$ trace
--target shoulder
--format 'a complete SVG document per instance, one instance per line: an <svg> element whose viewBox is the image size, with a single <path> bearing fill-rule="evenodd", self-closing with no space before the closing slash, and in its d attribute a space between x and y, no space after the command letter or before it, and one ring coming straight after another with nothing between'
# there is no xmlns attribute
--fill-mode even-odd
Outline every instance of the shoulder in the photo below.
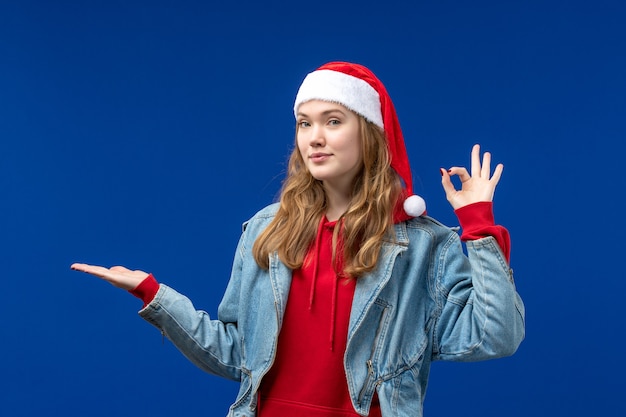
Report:
<svg viewBox="0 0 626 417"><path fill-rule="evenodd" d="M278 210L280 203L276 202L269 205L257 211L249 221L256 219L273 218Z"/></svg>
<svg viewBox="0 0 626 417"><path fill-rule="evenodd" d="M280 203L273 203L263 208L258 211L249 219L243 223L242 227L242 231L251 231L248 229L262 229L268 225L272 221L275 216L278 209Z"/></svg>
<svg viewBox="0 0 626 417"><path fill-rule="evenodd" d="M396 224L395 228L397 238L401 241L406 239L406 244L417 239L428 239L435 242L448 241L459 237L458 233L459 227L449 227L432 217L425 215L419 217L413 218L403 222Z"/></svg>

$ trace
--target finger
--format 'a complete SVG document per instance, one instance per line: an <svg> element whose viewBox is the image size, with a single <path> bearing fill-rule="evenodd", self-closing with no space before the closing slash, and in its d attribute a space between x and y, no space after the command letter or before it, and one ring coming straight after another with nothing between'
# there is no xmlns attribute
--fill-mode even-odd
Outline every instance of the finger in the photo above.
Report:
<svg viewBox="0 0 626 417"><path fill-rule="evenodd" d="M471 177L469 173L465 167L453 167L448 170L449 175L457 175L462 183L463 183L471 179Z"/></svg>
<svg viewBox="0 0 626 417"><path fill-rule="evenodd" d="M440 171L442 176L442 185L445 193L448 199L451 196L455 193L456 193L456 190L451 180L450 176L446 170L440 167Z"/></svg>
<svg viewBox="0 0 626 417"><path fill-rule="evenodd" d="M104 267L98 266L79 263L76 263L71 266L71 269L83 272L100 277L103 277L111 271L109 269Z"/></svg>
<svg viewBox="0 0 626 417"><path fill-rule="evenodd" d="M481 177L487 179L491 178L490 177L491 156L490 152L485 152L483 156L483 160L481 170Z"/></svg>
<svg viewBox="0 0 626 417"><path fill-rule="evenodd" d="M471 170L472 176L479 176L481 175L480 152L480 146L479 144L475 144L472 149L471 154Z"/></svg>
<svg viewBox="0 0 626 417"><path fill-rule="evenodd" d="M501 163L497 165L491 178L491 181L495 184L493 185L497 185L501 177L501 175L503 171L503 163L502 165Z"/></svg>

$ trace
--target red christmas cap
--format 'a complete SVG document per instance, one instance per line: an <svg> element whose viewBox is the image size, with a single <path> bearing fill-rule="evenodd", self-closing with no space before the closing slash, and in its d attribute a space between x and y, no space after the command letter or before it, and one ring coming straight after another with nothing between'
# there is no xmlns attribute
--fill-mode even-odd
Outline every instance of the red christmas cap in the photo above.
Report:
<svg viewBox="0 0 626 417"><path fill-rule="evenodd" d="M403 192L404 200L401 208L397 207L394 216L395 221L400 221L419 216L425 213L425 202L420 196L413 195L411 172L403 136L395 109L390 97L381 81L368 69L362 65L345 62L330 62L320 67L306 76L296 96L293 113L297 115L298 107L304 102L312 100L320 100L338 103L358 114L383 129L386 135L388 148L391 156L391 166L403 180L405 188Z"/></svg>

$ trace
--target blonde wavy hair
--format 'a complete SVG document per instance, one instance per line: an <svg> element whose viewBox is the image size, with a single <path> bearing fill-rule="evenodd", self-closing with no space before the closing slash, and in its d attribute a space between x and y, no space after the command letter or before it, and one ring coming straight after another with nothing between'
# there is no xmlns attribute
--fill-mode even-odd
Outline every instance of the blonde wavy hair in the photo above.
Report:
<svg viewBox="0 0 626 417"><path fill-rule="evenodd" d="M378 261L383 241L388 233L393 234L393 212L402 191L402 186L399 176L390 165L390 157L384 133L379 127L359 116L359 125L363 156L363 165L359 174L355 177L351 202L347 210L338 221L334 231L333 246L333 254L336 253L337 237L341 227L344 270L339 272L347 276L356 278L374 269ZM269 269L269 253L277 252L279 258L288 268L295 269L302 267L306 254L315 238L321 217L325 214L327 204L322 182L314 178L307 169L296 144L289 160L287 176L283 184L280 196L280 205L275 217L265 230L258 236L253 247L253 255L257 263L264 269Z"/></svg>

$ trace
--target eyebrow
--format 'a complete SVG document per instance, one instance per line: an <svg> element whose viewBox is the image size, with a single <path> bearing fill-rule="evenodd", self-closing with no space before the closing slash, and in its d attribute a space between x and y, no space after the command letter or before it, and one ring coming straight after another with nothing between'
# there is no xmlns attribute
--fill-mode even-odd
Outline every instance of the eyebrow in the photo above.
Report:
<svg viewBox="0 0 626 417"><path fill-rule="evenodd" d="M345 116L345 112L338 108L334 108L336 109L331 109L323 111L321 114L322 116L326 116L333 113L337 112ZM309 117L308 115L302 112L298 112L297 115L298 116Z"/></svg>

